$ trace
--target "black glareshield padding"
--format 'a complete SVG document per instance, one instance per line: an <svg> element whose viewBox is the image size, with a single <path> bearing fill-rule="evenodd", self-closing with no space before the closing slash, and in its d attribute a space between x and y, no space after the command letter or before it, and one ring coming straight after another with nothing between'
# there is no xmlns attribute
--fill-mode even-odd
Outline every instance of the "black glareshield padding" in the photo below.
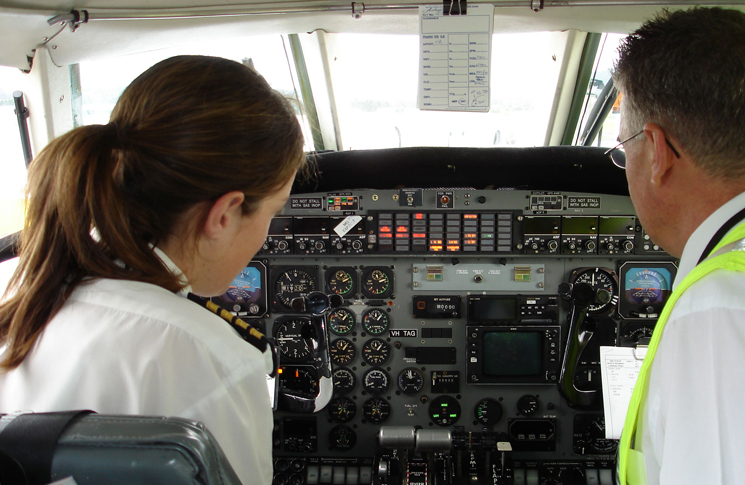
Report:
<svg viewBox="0 0 745 485"><path fill-rule="evenodd" d="M309 155L310 162L317 165L319 174L315 179L296 181L293 193L302 193L360 189L433 188L437 187L487 189L503 189L582 192L628 196L628 189L624 171L615 166L604 153L605 149L594 147L555 146L523 148L448 148L426 147L313 153Z"/></svg>

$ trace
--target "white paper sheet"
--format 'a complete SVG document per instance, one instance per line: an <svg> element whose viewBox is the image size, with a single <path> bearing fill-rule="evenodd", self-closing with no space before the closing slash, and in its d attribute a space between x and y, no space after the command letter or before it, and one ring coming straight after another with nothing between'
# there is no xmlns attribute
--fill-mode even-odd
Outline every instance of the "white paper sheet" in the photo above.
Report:
<svg viewBox="0 0 745 485"><path fill-rule="evenodd" d="M477 4L468 4L466 15L443 15L443 6L419 6L420 26L420 56L418 108L424 110L471 111L490 111L490 84L491 38L493 27L493 5Z"/></svg>
<svg viewBox="0 0 745 485"><path fill-rule="evenodd" d="M605 423L606 439L620 439L630 400L647 348L618 347L600 346L602 387L604 403Z"/></svg>

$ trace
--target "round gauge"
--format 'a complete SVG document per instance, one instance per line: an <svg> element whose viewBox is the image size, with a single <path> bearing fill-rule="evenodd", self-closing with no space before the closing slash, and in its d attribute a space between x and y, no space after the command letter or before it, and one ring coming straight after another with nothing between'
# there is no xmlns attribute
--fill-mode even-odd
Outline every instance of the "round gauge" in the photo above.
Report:
<svg viewBox="0 0 745 485"><path fill-rule="evenodd" d="M355 316L350 310L343 308L338 308L329 314L328 320L330 329L334 334L341 335L347 335L353 331L355 323Z"/></svg>
<svg viewBox="0 0 745 485"><path fill-rule="evenodd" d="M391 407L387 400L378 397L374 397L366 401L363 405L363 415L368 422L378 424L387 420L390 415Z"/></svg>
<svg viewBox="0 0 745 485"><path fill-rule="evenodd" d="M645 324L630 324L621 330L619 341L621 345L636 345L640 344L645 345L649 343L653 333L653 327Z"/></svg>
<svg viewBox="0 0 745 485"><path fill-rule="evenodd" d="M362 275L362 293L369 298L382 298L386 297L392 292L393 286L392 284L393 280L392 274L388 268L382 267L372 267L365 270Z"/></svg>
<svg viewBox="0 0 745 485"><path fill-rule="evenodd" d="M344 395L349 393L356 387L356 378L353 372L346 368L342 367L336 369L333 373L332 377L334 392L338 395Z"/></svg>
<svg viewBox="0 0 745 485"><path fill-rule="evenodd" d="M339 397L332 399L328 406L328 410L330 418L335 421L341 423L346 423L352 420L356 414L356 406L352 400L346 397Z"/></svg>
<svg viewBox="0 0 745 485"><path fill-rule="evenodd" d="M368 370L363 376L362 381L363 387L368 393L376 395L385 393L389 389L390 380L388 375L384 370L376 368Z"/></svg>
<svg viewBox="0 0 745 485"><path fill-rule="evenodd" d="M387 331L390 324L390 320L387 313L385 311L376 308L367 311L363 316L362 323L365 330L372 335L380 335Z"/></svg>
<svg viewBox="0 0 745 485"><path fill-rule="evenodd" d="M431 401L429 407L429 415L431 420L437 425L445 427L452 426L459 419L461 412L461 408L459 403L454 397L447 395L441 395Z"/></svg>
<svg viewBox="0 0 745 485"><path fill-rule="evenodd" d="M600 268L589 268L576 273L572 284L583 283L589 284L596 292L599 301L588 308L589 313L594 314L602 314L610 312L618 302L618 286L616 277L614 272Z"/></svg>
<svg viewBox="0 0 745 485"><path fill-rule="evenodd" d="M291 308L291 303L294 298L305 297L309 293L316 290L316 283L314 279L307 271L299 269L290 269L280 274L275 283L275 295L278 301L287 308Z"/></svg>
<svg viewBox="0 0 745 485"><path fill-rule="evenodd" d="M618 440L605 439L605 424L603 416L589 416L590 420L586 423L582 432L582 437L586 447L585 454L614 454L618 445Z"/></svg>
<svg viewBox="0 0 745 485"><path fill-rule="evenodd" d="M338 268L334 269L330 269L326 274L326 280L327 288L330 292L335 293L344 297L353 294L354 286L354 278L352 273L349 269L343 268Z"/></svg>
<svg viewBox="0 0 745 485"><path fill-rule="evenodd" d="M657 303L664 303L670 294L670 279L669 270L662 268L657 269L647 268L633 268L626 273L625 280L625 297L628 301L643 305L649 305Z"/></svg>
<svg viewBox="0 0 745 485"><path fill-rule="evenodd" d="M319 391L319 383L317 379L309 368L286 366L281 368L281 372L279 375L279 386L285 393L293 395L299 395L305 397L312 398L317 396Z"/></svg>
<svg viewBox="0 0 745 485"><path fill-rule="evenodd" d="M337 339L331 342L329 349L330 357L333 364L340 365L348 365L353 361L356 355L356 350L353 344L350 340L341 338L343 339Z"/></svg>
<svg viewBox="0 0 745 485"><path fill-rule="evenodd" d="M539 402L537 397L533 395L524 395L518 400L517 405L519 414L526 416L531 416L535 415L538 411L539 406Z"/></svg>
<svg viewBox="0 0 745 485"><path fill-rule="evenodd" d="M233 281L226 292L222 295L222 299L227 302L251 303L257 301L261 295L262 285L262 276L261 272L258 268L251 266L247 266Z"/></svg>
<svg viewBox="0 0 745 485"><path fill-rule="evenodd" d="M382 365L387 362L390 356L390 346L384 341L380 339L370 339L362 346L362 357L364 361L371 365L377 366L378 365Z"/></svg>
<svg viewBox="0 0 745 485"><path fill-rule="evenodd" d="M414 395L418 393L423 389L425 381L424 376L420 370L415 368L406 368L399 373L398 378L398 386L402 393L409 395Z"/></svg>
<svg viewBox="0 0 745 485"><path fill-rule="evenodd" d="M280 322L275 332L275 336L278 343L281 355L292 360L299 360L308 357L311 352L311 346L308 344L310 339L306 337L312 330L312 325L309 319L302 318L295 318Z"/></svg>
<svg viewBox="0 0 745 485"><path fill-rule="evenodd" d="M349 450L355 446L357 437L355 432L350 427L341 425L343 426L337 426L332 429L329 434L329 442L332 449L338 451L345 451Z"/></svg>
<svg viewBox="0 0 745 485"><path fill-rule="evenodd" d="M503 415L503 409L501 404L496 399L486 398L480 401L474 408L474 414L479 423L486 426L492 426L498 423L501 419Z"/></svg>

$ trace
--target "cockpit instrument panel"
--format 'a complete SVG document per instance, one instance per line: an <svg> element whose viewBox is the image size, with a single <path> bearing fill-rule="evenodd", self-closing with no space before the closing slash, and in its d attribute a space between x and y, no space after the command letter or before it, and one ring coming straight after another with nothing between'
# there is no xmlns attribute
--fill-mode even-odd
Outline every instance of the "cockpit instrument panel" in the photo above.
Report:
<svg viewBox="0 0 745 485"><path fill-rule="evenodd" d="M279 406L275 414L275 483L319 484L332 483L412 483L412 476L424 483L570 484L607 483L612 479L617 441L605 439L602 400L571 396L595 396L600 386L599 347L645 345L669 293L676 273L676 261L648 240L628 197L602 194L458 189L401 189L293 195L280 216L273 220L266 243L222 300L228 309L249 313L252 302L260 307L255 313L278 343L283 373L280 386L304 399L323 392L322 380L309 357L320 327L307 325L307 316L293 307L293 300L317 291L340 296L341 305L329 311L323 324L334 389L324 409ZM590 292L591 300L579 330L570 332L573 286ZM585 340L579 348L572 340L580 333ZM296 464L294 473L283 471L288 463Z"/></svg>

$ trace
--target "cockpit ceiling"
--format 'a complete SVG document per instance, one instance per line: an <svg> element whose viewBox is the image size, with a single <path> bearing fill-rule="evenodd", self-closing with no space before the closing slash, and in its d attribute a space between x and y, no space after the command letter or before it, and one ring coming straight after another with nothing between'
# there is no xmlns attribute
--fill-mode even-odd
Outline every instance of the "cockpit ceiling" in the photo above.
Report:
<svg viewBox="0 0 745 485"><path fill-rule="evenodd" d="M233 43L254 35L309 32L313 31L418 34L417 7L421 2L402 0L395 2L376 0L365 2L360 18L353 18L352 2L334 1L297 1L253 2L249 0L120 0L116 1L98 0L76 2L55 0L4 1L0 9L0 65L27 69L37 47L47 44L53 62L59 66L105 57L112 57L223 38ZM662 2L628 0L623 7L617 2L607 5L596 5L605 1L496 1L494 32L559 31L571 29L592 32L628 32L659 10ZM87 10L91 19L73 32L69 25L49 25L48 21L55 16L69 14L71 10ZM534 4L544 3L543 9L536 12L530 8ZM678 2L673 5L688 8L693 2ZM363 2L356 2L356 10L362 10Z"/></svg>

